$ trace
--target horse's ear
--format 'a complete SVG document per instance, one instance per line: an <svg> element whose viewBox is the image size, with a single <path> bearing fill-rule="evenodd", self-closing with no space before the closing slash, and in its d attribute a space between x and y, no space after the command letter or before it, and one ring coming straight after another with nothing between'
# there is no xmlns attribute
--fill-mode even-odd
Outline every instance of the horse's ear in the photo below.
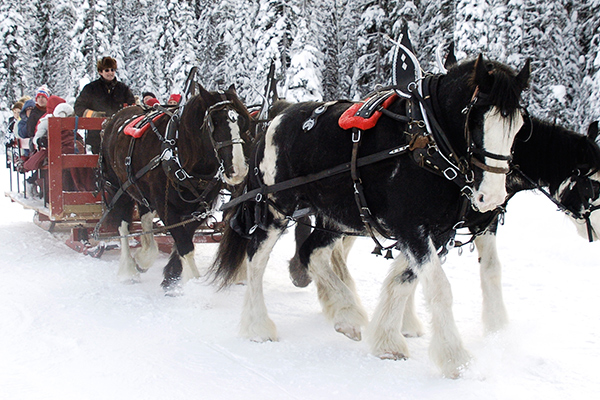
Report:
<svg viewBox="0 0 600 400"><path fill-rule="evenodd" d="M480 53L475 63L474 70L475 68L475 84L478 85L483 92L488 92L491 90L493 83L493 78L490 74L487 68L482 54Z"/></svg>
<svg viewBox="0 0 600 400"><path fill-rule="evenodd" d="M525 63L525 64L522 69L519 73L516 78L518 84L523 91L528 85L531 72L531 60L528 58Z"/></svg>
<svg viewBox="0 0 600 400"><path fill-rule="evenodd" d="M594 121L589 125L587 135L588 138L593 141L596 141L599 132L598 131L599 128L598 121Z"/></svg>
<svg viewBox="0 0 600 400"><path fill-rule="evenodd" d="M449 69L458 63L457 62L457 61L455 53L455 47L454 42L451 42L448 50L448 54L444 64L445 69Z"/></svg>
<svg viewBox="0 0 600 400"><path fill-rule="evenodd" d="M229 88L228 87L228 91L234 93L232 94L236 94L235 84L231 84Z"/></svg>
<svg viewBox="0 0 600 400"><path fill-rule="evenodd" d="M198 91L201 98L208 98L206 97L211 95L210 94L202 85L198 83Z"/></svg>

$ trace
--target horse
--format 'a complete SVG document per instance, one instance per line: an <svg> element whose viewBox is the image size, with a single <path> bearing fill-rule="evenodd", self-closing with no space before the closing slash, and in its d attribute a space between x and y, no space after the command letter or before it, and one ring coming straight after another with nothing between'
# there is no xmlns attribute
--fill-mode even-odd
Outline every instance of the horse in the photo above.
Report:
<svg viewBox="0 0 600 400"><path fill-rule="evenodd" d="M249 169L246 159L250 141L248 134L250 116L231 85L226 91L210 92L199 85L199 93L177 108L163 109L163 113L151 113L139 106L128 107L115 114L107 123L103 130L100 164L103 178L108 213L103 219L109 225L117 225L121 238L121 254L118 274L124 281L135 280L153 264L159 251L152 233L154 215L159 217L175 242L168 263L164 268L162 286L168 294L181 287L181 276L185 265L189 268L187 276L200 277L194 258L193 233L213 211L215 201L224 185L234 186L242 183ZM128 234L136 203L141 217L142 232L149 232L141 235L142 248L132 257L129 249ZM136 139L124 132L136 133L128 123L153 119L146 132Z"/></svg>
<svg viewBox="0 0 600 400"><path fill-rule="evenodd" d="M574 223L580 236L591 241L600 240L600 189L600 147L598 143L598 122L591 123L586 136L557 125L534 118L527 119L517 136L513 150L512 172L507 176L507 188L508 196L505 204L497 210L481 213L470 210L466 215L462 227L470 229L479 258L483 305L482 310L482 319L485 333L492 333L503 329L508 323L508 315L503 300L501 282L501 265L496 246L496 237L499 218L511 198L517 193L524 190L542 190ZM294 284L300 287L307 286L311 281L307 265L301 263L299 250L311 231L310 223L305 216L296 227L296 253L289 263L290 275ZM346 262L350 250L355 240L354 236L345 236L336 243L330 260L333 270L344 283L355 292L355 284L349 273ZM416 314L413 292L407 301L404 311L402 334L409 337L423 336L423 326ZM319 287L318 293L319 297L327 297L326 288Z"/></svg>
<svg viewBox="0 0 600 400"><path fill-rule="evenodd" d="M393 261L368 337L372 353L384 359L406 359L409 355L407 344L400 331L404 306L419 277L423 282L433 316L432 358L446 376L456 377L471 359L459 335L452 315L451 292L436 250L461 217L468 206L484 212L494 209L506 200L505 182L512 143L523 122L520 100L529 78L529 61L518 74L505 65L479 57L449 69L447 75L431 77L437 86L427 100L413 91L410 99L401 97L393 101L375 125L364 130L340 128L338 120L352 105L346 101L296 103L284 109L271 123L265 135L253 145L250 167L254 172L246 177L246 193L229 202L226 227L211 269L215 282L224 287L232 284L240 271L247 267L247 287L242 310L241 335L255 341L277 340L276 327L269 317L263 298L262 279L271 250L286 227L290 216L310 207L322 229L314 230L302 246L301 254L318 286L329 287L330 296L322 301L324 311L333 321L336 330L356 340L361 338L360 327L367 324L367 315L358 305L359 301L327 264L335 242L346 233L375 236L375 231L397 241L394 247L402 253ZM434 137L423 147L411 141L417 137L404 134L415 127L423 127L423 121L412 118L421 106L427 109ZM448 171L453 159L467 168ZM443 157L432 161L428 157L437 154Z"/></svg>

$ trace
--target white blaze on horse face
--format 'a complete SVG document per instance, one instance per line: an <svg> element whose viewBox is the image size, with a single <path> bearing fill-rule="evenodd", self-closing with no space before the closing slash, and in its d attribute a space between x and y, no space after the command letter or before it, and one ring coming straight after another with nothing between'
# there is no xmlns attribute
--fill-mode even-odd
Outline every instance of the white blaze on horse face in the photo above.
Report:
<svg viewBox="0 0 600 400"><path fill-rule="evenodd" d="M243 150L243 145L240 143L241 139L240 130L237 122L238 118L232 118L236 120L234 122L230 117L229 122L229 126L231 134L231 140L238 143L231 144L232 158L232 164L233 170L231 174L230 171L225 171L224 180L231 185L238 185L244 180L248 172L248 167Z"/></svg>
<svg viewBox="0 0 600 400"><path fill-rule="evenodd" d="M512 118L503 116L497 108L495 106L484 115L484 131L483 144L484 150L490 153L503 156L510 156L512 146L517 133L523 124L523 119L520 113ZM494 209L498 206L504 203L507 195L505 184L507 178L505 174L484 171L482 181L473 196L473 205L479 212L486 212ZM491 167L507 168L509 161L501 160L497 160L489 157L485 157L485 164Z"/></svg>

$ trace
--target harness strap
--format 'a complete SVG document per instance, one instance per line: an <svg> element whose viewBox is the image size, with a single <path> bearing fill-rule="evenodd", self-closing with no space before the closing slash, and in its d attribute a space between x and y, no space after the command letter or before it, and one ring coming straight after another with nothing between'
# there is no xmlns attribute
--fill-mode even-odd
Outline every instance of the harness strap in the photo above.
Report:
<svg viewBox="0 0 600 400"><path fill-rule="evenodd" d="M99 236L99 232L100 228L106 219L110 211L111 211L118 200L126 191L132 184L138 180L144 175L151 170L157 167L161 162L161 155L157 155L144 167L138 171L132 179L128 179L123 185L121 185L111 200L110 204L107 204L106 209L94 229L93 237L97 240Z"/></svg>
<svg viewBox="0 0 600 400"><path fill-rule="evenodd" d="M354 188L354 195L361 219L362 222L369 235L376 245L376 251L380 253L383 247L376 237L375 238L374 230L387 239L390 239L383 228L374 218L368 206L364 192L362 183L358 169L357 163L358 157L358 151L360 147L362 136L361 129L353 128L352 140L353 144L350 170Z"/></svg>
<svg viewBox="0 0 600 400"><path fill-rule="evenodd" d="M125 159L124 163L126 167L127 177L127 181L129 182L129 186L133 185L136 189L141 199L141 203L148 208L150 207L148 200L144 196L142 192L137 184L137 180L133 174L132 169L132 158L134 147L136 140L133 136L131 138L128 150L128 155Z"/></svg>
<svg viewBox="0 0 600 400"><path fill-rule="evenodd" d="M233 207L245 201L252 200L259 202L264 200L266 194L274 193L280 191L289 189L333 176L350 171L351 163L348 162L326 170L316 173L294 178L271 185L258 188L250 191L229 201L221 207L220 211L224 211ZM367 156L358 158L356 162L357 167L368 165L394 157L407 153L409 150L409 145L402 145Z"/></svg>

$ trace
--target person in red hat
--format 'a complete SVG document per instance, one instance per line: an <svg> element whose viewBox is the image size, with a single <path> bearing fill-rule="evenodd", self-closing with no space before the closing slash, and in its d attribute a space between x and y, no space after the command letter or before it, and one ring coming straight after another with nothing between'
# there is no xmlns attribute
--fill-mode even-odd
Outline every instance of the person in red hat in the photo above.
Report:
<svg viewBox="0 0 600 400"><path fill-rule="evenodd" d="M181 100L181 95L179 94L171 94L168 100L167 105L171 106L174 105L179 105L179 103Z"/></svg>
<svg viewBox="0 0 600 400"><path fill-rule="evenodd" d="M97 62L97 69L100 76L97 80L91 82L84 87L76 100L74 107L76 115L83 117L109 117L125 106L135 104L135 99L130 89L125 83L118 81L116 77L117 65L117 61L111 57L104 57ZM93 153L98 155L100 148L100 136L99 131L87 131L86 144L90 145Z"/></svg>

